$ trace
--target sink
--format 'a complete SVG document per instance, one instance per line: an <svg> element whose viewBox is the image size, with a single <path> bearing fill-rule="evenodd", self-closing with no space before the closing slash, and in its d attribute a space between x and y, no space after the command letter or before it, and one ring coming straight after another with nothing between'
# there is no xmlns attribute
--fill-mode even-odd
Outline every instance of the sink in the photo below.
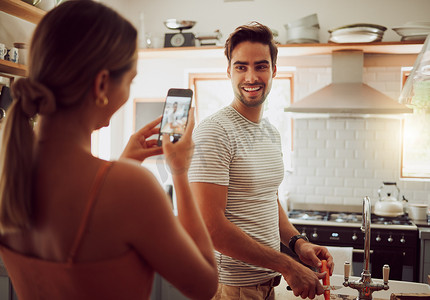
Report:
<svg viewBox="0 0 430 300"><path fill-rule="evenodd" d="M398 294L405 293L417 293L428 294L430 298L430 286L426 284L421 283L398 281L393 280L388 282L390 288L386 290L377 291L373 293L373 300L385 299L389 299L392 293ZM282 278L280 285L275 288L275 300L303 299L302 298L294 296L293 292L286 289L287 285L286 281ZM358 295L358 291L351 288L346 287L335 291L331 291L332 299L355 299ZM330 277L330 285L342 285L344 280L344 276L335 274ZM383 283L382 279L376 279L372 278L372 281L376 283ZM318 300L324 300L324 296L321 295L314 298ZM359 280L359 277L351 276L349 280Z"/></svg>

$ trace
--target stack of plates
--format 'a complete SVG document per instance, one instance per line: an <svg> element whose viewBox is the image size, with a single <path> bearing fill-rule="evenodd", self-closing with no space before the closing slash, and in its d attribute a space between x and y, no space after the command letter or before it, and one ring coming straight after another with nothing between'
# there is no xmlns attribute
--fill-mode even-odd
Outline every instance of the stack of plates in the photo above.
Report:
<svg viewBox="0 0 430 300"><path fill-rule="evenodd" d="M412 40L425 40L426 38L430 33L430 22L408 22L401 26L391 28L397 33L397 34L401 36L401 41Z"/></svg>
<svg viewBox="0 0 430 300"><path fill-rule="evenodd" d="M319 30L320 28L318 20L317 14L314 14L307 16L284 25L286 29L287 33L287 44L308 43L319 43Z"/></svg>
<svg viewBox="0 0 430 300"><path fill-rule="evenodd" d="M363 23L358 23L344 26L329 30L328 32L330 33L329 42L340 43L361 43L378 42L382 40L384 32L387 28L383 26L379 25Z"/></svg>

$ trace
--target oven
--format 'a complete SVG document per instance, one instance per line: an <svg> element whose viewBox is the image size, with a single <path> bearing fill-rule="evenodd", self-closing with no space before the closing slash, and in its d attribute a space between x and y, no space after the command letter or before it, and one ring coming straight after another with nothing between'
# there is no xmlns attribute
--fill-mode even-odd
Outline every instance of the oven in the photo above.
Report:
<svg viewBox="0 0 430 300"><path fill-rule="evenodd" d="M418 282L419 264L418 251L419 247L418 230L416 226L410 221L406 215L393 218L381 217L371 214L371 220L370 263L369 268L372 278L382 278L382 266L387 263L390 267L390 280L396 280L411 281ZM344 247L353 247L352 263L352 276L360 276L363 270L364 252L364 234L361 230L362 217L361 213L320 211L293 210L288 213L290 222L295 226L300 233L306 235L310 241L316 244L327 246ZM283 245L282 251L291 255L291 251Z"/></svg>

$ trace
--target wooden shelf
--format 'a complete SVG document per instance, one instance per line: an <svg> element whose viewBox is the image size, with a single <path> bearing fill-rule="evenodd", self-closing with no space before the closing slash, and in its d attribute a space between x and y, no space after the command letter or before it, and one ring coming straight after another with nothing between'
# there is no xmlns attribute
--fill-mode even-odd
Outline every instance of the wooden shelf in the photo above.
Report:
<svg viewBox="0 0 430 300"><path fill-rule="evenodd" d="M369 54L417 54L422 50L423 42L409 41L407 42L386 42L364 43L353 43L343 44L329 43L307 44L296 44L278 45L278 57L287 56L318 55L323 55L330 54L334 51L345 50L359 50ZM190 47L147 49L141 49L139 52L139 58L143 59L160 58L209 58L224 57L224 47L208 46L204 46L202 47Z"/></svg>
<svg viewBox="0 0 430 300"><path fill-rule="evenodd" d="M20 0L0 0L0 10L6 13L22 19L30 22L36 24L39 22L46 13L46 12L38 8L24 2Z"/></svg>
<svg viewBox="0 0 430 300"><path fill-rule="evenodd" d="M25 65L15 63L10 61L4 60L0 60L0 72L18 76L26 76L27 70L27 66Z"/></svg>

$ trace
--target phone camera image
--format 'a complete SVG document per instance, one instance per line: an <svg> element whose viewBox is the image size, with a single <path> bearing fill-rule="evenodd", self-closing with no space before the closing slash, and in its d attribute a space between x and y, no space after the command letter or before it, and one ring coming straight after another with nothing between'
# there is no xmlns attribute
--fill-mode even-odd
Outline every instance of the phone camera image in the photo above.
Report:
<svg viewBox="0 0 430 300"><path fill-rule="evenodd" d="M170 89L168 93L164 107L160 129L160 133L158 141L158 144L161 145L162 134L170 134L170 141L174 143L177 142L185 131L186 126L188 119L188 115L191 104L193 92L189 89Z"/></svg>

